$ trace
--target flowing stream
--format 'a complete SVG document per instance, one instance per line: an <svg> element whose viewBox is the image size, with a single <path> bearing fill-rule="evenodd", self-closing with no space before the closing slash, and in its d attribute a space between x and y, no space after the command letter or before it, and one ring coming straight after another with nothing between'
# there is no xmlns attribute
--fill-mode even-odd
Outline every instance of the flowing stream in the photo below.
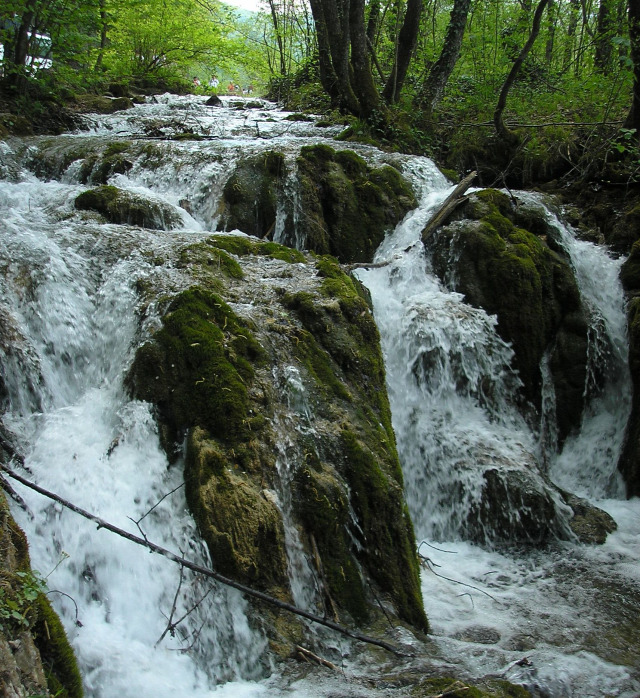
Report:
<svg viewBox="0 0 640 698"><path fill-rule="evenodd" d="M451 189L432 163L424 158L386 155L368 146L356 147L368 161L393 161L412 181L421 201L380 247L376 261L390 261L389 266L357 272L371 292L386 359L388 388L409 506L425 563L421 584L433 634L426 650L432 665L461 676L496 675L524 685L539 696L636 696L640 694L638 614L640 610L640 501L625 501L615 466L630 405L623 294L617 279L620 264L601 248L577 240L553 213L547 213L569 255L594 320L591 336L594 360L606 361L609 381L584 412L581 430L556 457L542 428L532 428L513 406L520 379L511 367L514 351L495 333L496 319L468 305L431 275L419 235L431 211ZM238 157L277 148L293 164L300 146L329 140L337 131L290 120L266 103L255 109L204 106L204 98L163 95L124 113L89 117L90 129L53 138L30 138L0 143L0 392L6 411L1 420L26 456L25 470L40 484L113 523L206 565L209 555L187 510L182 484L182 458L169 467L148 405L128 399L122 383L136 348L159 322L155 307L143 305L135 285L145 278L172 294L189 282L171 260L177 247L215 231L221 189ZM241 594L182 572L171 562L117 538L38 495L16 485L28 508L12 507L29 540L33 566L46 576L52 599L77 653L88 696L258 696L392 695L385 689L362 688L347 677L391 671L388 660L345 663L345 676L295 681L279 675ZM481 475L474 462L523 463L544 460L553 481L608 510L619 526L602 547L560 541L538 549L490 549L465 541L463 517L478 496ZM178 221L170 232L104 224L74 210L74 198L86 188L75 151L128 139L137 144L130 170L110 176L109 183L168 205ZM295 420L304 429L313 429L313 416L294 366L281 366L281 385L290 411L281 415L283 437L277 456L282 491L274 494L286 520L290 474L286 424ZM313 607L316 585L294 530L288 530L287 546L297 602ZM207 140L148 140L190 131ZM284 181L282 195L295 203L294 181ZM275 229L275 239L283 239L282 208ZM546 414L547 431L553 432L553 414Z"/></svg>

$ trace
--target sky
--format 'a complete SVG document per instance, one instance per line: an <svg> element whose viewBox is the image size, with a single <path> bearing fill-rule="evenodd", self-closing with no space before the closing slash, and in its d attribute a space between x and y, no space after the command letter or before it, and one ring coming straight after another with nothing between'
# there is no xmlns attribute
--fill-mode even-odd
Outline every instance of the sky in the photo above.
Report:
<svg viewBox="0 0 640 698"><path fill-rule="evenodd" d="M222 0L225 4L240 8L247 10L256 11L260 9L260 4L259 0Z"/></svg>

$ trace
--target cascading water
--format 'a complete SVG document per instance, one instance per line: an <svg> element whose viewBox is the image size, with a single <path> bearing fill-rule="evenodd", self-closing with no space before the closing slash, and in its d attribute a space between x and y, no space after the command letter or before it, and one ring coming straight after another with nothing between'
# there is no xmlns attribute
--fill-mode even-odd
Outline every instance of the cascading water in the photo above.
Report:
<svg viewBox="0 0 640 698"><path fill-rule="evenodd" d="M430 212L449 193L428 162L420 165L431 173L416 177L414 185L422 187L422 202L381 246L374 261L389 264L357 273L371 292L385 356L388 387L408 503L427 570L423 574L424 603L443 654L472 673L490 673L522 684L544 696L636 695L639 680L617 664L619 638L598 642L594 628L611 626L611 599L602 589L624 588L638 603L639 574L630 565L638 555L639 503L603 499L623 494L616 467L630 405L623 294L618 278L620 262L609 257L603 249L575 239L552 213L545 214L570 256L582 292L594 318L590 340L592 354L604 351L607 379L588 404L579 434L572 435L559 456L555 453L554 396L548 389L543 395L542 427L533 430L516 408L519 377L511 370L513 350L495 334L496 319L464 303L461 295L449 291L428 271L429 263L419 239ZM561 486L593 499L616 517L619 528L599 550L561 542L542 551L489 551L464 542L485 483L483 473L490 465L509 471L524 466L530 473L547 468ZM566 507L555 497L559 533L566 535ZM622 614L620 637L628 637L629 619ZM532 518L548 516L548 512L531 512ZM602 373L603 354L595 357ZM605 561L609 572L595 569ZM416 176L416 162L407 172ZM536 199L522 194L529 205ZM546 487L541 478L533 486ZM543 362L542 373L551 381Z"/></svg>
<svg viewBox="0 0 640 698"><path fill-rule="evenodd" d="M447 183L429 160L397 156L421 197L420 204L382 245L375 261L391 260L387 267L358 272L371 291L385 352L388 385L407 499L426 564L422 589L436 644L428 647L434 663L470 676L496 674L549 696L636 696L640 685L623 645L637 640L639 521L638 501L603 500L620 494L615 465L629 404L622 293L617 284L618 264L601 249L576 240L554 219L593 314L593 351L605 351L612 380L595 390L580 431L557 458L515 408L520 378L512 369L513 350L495 332L496 320L444 288L431 274L419 237L431 210L448 194ZM176 261L176 250L188 240L199 240L217 225L219 195L235 159L278 147L292 164L300 146L322 140L309 124L288 121L266 104L255 110L203 108L203 98L166 96L122 114L92 118L92 131L0 146L1 271L0 346L3 425L16 436L32 478L103 518L205 564L208 558L184 502L181 459L169 467L148 405L128 400L122 386L134 350L159 323L155 306L145 306L138 287L147 282L171 295L189 284ZM248 695L363 695L345 684L265 682L270 662L265 638L256 630L242 596L181 572L174 564L113 537L50 502L20 489L30 511L13 510L28 535L34 566L47 577L51 595L79 657L88 696ZM601 548L561 542L540 550L490 551L465 541L488 464L516 476L547 459L546 470L562 487L597 500L617 521L618 529ZM71 156L75 148L106 150L110 142L134 139L134 160L107 182L166 204L178 220L170 232L104 224L73 209L73 200L85 188L80 161ZM287 446L288 429L313 429L313 417L295 366L282 366L279 379L287 408L280 415L277 455L282 491L274 495L287 519L290 466L301 457ZM313 606L317 596L310 568L292 528L287 531L288 565L301 584L293 593L299 605ZM282 185L295 219L300 213L293 178ZM285 209L280 200L274 236L285 243ZM205 141L152 140L189 131ZM372 162L388 157L369 147L358 151ZM557 532L564 532L566 512L557 500ZM553 443L553 415L547 414L545 443ZM484 540L483 523L476 520L474 538ZM545 488L544 479L534 476L529 486Z"/></svg>

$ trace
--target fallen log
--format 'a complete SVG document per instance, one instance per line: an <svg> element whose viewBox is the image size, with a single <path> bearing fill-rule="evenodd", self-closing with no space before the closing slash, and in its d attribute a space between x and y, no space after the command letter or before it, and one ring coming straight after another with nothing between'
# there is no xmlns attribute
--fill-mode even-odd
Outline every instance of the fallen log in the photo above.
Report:
<svg viewBox="0 0 640 698"><path fill-rule="evenodd" d="M425 226L421 235L422 242L425 243L429 237L439 226L443 225L459 204L462 203L464 194L477 176L477 172L473 171L464 178L456 187L443 203L435 212Z"/></svg>

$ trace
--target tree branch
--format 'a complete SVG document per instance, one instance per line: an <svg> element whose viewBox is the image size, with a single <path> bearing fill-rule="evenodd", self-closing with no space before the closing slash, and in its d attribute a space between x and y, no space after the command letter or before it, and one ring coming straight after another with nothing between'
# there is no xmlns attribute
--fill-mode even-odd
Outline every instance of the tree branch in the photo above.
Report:
<svg viewBox="0 0 640 698"><path fill-rule="evenodd" d="M304 618L310 621L332 629L341 634L356 640L382 648L398 656L409 657L413 655L387 642L351 630L334 622L311 613L226 577L202 565L195 563L176 554L169 550L118 527L99 517L81 508L57 494L45 489L23 477L4 464L0 464L0 468L10 477L36 492L58 503L79 515L97 524L98 529L103 528L117 535L152 551L186 568L210 578L214 579L222 584L236 589L252 597L271 605Z"/></svg>

